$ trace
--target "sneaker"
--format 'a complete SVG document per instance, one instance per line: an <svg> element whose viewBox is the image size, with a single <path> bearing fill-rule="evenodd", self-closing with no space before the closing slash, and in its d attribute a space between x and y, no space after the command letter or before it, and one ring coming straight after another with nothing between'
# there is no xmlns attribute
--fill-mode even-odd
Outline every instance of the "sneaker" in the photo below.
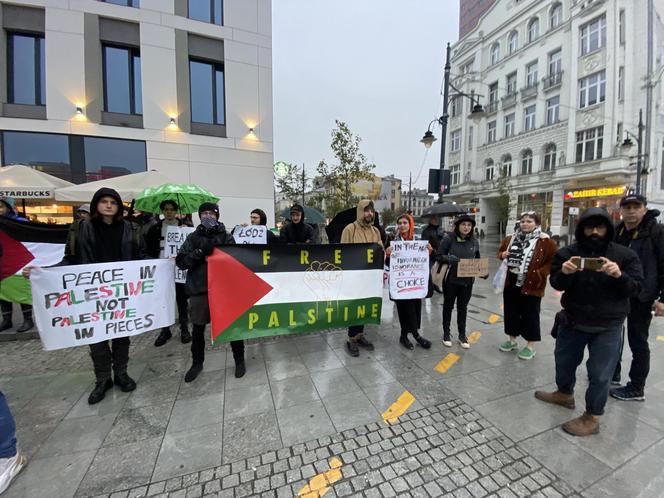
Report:
<svg viewBox="0 0 664 498"><path fill-rule="evenodd" d="M444 334L443 341L443 345L446 347L452 347L452 343L451 336L448 334Z"/></svg>
<svg viewBox="0 0 664 498"><path fill-rule="evenodd" d="M530 360L535 357L536 353L536 351L532 349L527 346L524 347L524 348L520 350L518 354L518 358L524 360Z"/></svg>
<svg viewBox="0 0 664 498"><path fill-rule="evenodd" d="M351 357L359 357L359 349L357 343L354 341L347 341L346 343L347 349Z"/></svg>
<svg viewBox="0 0 664 498"><path fill-rule="evenodd" d="M517 343L510 340L507 341L499 345L499 350L503 352L510 352L515 350L519 348Z"/></svg>
<svg viewBox="0 0 664 498"><path fill-rule="evenodd" d="M459 339L460 344L463 349L469 349L470 347L468 340L465 335L464 336L460 336Z"/></svg>
<svg viewBox="0 0 664 498"><path fill-rule="evenodd" d="M0 494L7 490L12 481L27 463L27 459L17 451L15 456L8 458L4 458L0 459Z"/></svg>
<svg viewBox="0 0 664 498"><path fill-rule="evenodd" d="M356 340L357 345L369 351L373 351L375 349L373 344L369 341L363 336L361 336Z"/></svg>
<svg viewBox="0 0 664 498"><path fill-rule="evenodd" d="M619 387L610 389L610 396L616 399L624 401L644 401L645 399L644 390L635 388L630 382L627 385L623 387Z"/></svg>
<svg viewBox="0 0 664 498"><path fill-rule="evenodd" d="M616 379L612 380L611 379L610 385L616 387L622 386L620 380L614 380Z"/></svg>

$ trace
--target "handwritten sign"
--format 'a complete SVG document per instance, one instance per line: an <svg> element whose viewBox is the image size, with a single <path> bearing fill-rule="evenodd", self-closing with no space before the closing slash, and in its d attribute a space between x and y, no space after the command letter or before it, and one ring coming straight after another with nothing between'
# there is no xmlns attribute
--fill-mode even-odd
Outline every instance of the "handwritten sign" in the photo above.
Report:
<svg viewBox="0 0 664 498"><path fill-rule="evenodd" d="M34 313L41 340L46 351L100 342L105 340L136 335L173 324L175 320L174 302L175 294L173 260L156 259L146 260L33 269L30 280L32 291Z"/></svg>
<svg viewBox="0 0 664 498"><path fill-rule="evenodd" d="M267 227L264 225L249 225L245 226L237 225L233 232L234 239L237 244L267 244Z"/></svg>
<svg viewBox="0 0 664 498"><path fill-rule="evenodd" d="M428 289L429 267L428 241L393 241L390 246L392 251L390 258L389 281L390 295L392 299L396 300L425 298Z"/></svg>
<svg viewBox="0 0 664 498"><path fill-rule="evenodd" d="M489 274L489 265L488 258L476 258L474 259L460 259L457 268L457 277L483 277Z"/></svg>
<svg viewBox="0 0 664 498"><path fill-rule="evenodd" d="M194 232L196 228L179 226L168 226L164 248L164 258L172 258L176 257L180 248L186 239L188 235ZM185 283L186 281L187 270L181 270L176 265L174 270L175 278L175 283Z"/></svg>

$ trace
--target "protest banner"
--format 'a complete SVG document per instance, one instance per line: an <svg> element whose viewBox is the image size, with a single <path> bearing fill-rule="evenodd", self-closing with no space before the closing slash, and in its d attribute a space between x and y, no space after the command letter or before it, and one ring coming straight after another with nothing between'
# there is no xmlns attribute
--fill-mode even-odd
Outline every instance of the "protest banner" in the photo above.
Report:
<svg viewBox="0 0 664 498"><path fill-rule="evenodd" d="M233 234L236 244L267 244L267 227L264 225L248 225L246 226L238 225L233 229Z"/></svg>
<svg viewBox="0 0 664 498"><path fill-rule="evenodd" d="M38 329L45 351L101 342L105 340L135 335L174 324L175 318L175 294L173 260L156 259L33 269L30 280L33 298L33 309Z"/></svg>
<svg viewBox="0 0 664 498"><path fill-rule="evenodd" d="M416 299L423 298L427 295L429 274L429 264L428 241L414 240L412 241L392 241L390 245L391 249L389 276L390 297L395 300Z"/></svg>
<svg viewBox="0 0 664 498"><path fill-rule="evenodd" d="M380 322L382 302L383 250L378 244L285 245L264 246L247 244L217 247L208 259L208 289L212 324L211 331L213 341L222 342L337 328Z"/></svg>
<svg viewBox="0 0 664 498"><path fill-rule="evenodd" d="M176 257L180 248L186 239L188 235L194 232L196 228L183 226L169 226L167 229L166 238L164 248L164 258L172 258ZM186 281L187 270L182 270L176 266L174 267L175 281L177 283L185 283Z"/></svg>
<svg viewBox="0 0 664 498"><path fill-rule="evenodd" d="M460 259L457 268L457 277L486 277L489 273L489 265L488 258L475 258L473 259Z"/></svg>

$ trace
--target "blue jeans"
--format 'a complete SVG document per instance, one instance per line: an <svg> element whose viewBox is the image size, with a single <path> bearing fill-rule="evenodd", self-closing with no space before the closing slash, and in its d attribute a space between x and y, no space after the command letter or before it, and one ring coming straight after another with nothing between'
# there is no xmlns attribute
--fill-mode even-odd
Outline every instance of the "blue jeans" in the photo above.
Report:
<svg viewBox="0 0 664 498"><path fill-rule="evenodd" d="M17 444L15 434L15 423L4 395L0 390L0 458L10 458L16 455L17 449Z"/></svg>
<svg viewBox="0 0 664 498"><path fill-rule="evenodd" d="M569 394L573 393L576 380L576 370L583 360L585 347L588 346L589 356L586 364L589 381L589 385L586 391L586 411L592 415L599 416L604 413L604 409L608 396L609 386L620 354L622 323L607 328L604 332L594 333L584 332L567 325L559 325L555 349L556 381L559 391Z"/></svg>

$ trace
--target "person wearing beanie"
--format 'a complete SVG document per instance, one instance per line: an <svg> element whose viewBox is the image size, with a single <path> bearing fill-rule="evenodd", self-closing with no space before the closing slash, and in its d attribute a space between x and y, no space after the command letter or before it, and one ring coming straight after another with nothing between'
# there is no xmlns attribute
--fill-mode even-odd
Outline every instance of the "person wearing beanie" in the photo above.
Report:
<svg viewBox="0 0 664 498"><path fill-rule="evenodd" d="M17 212L15 207L16 203L15 199L11 197L4 197L0 196L0 216L10 219L14 220L25 221L25 219L19 216Z"/></svg>
<svg viewBox="0 0 664 498"><path fill-rule="evenodd" d="M305 222L304 208L298 204L294 204L290 210L290 222L286 224L281 228L280 235L281 242L292 244L309 244L314 242L314 231L313 227Z"/></svg>
<svg viewBox="0 0 664 498"><path fill-rule="evenodd" d="M76 213L78 217L78 220L88 220L90 217L90 204L83 204L77 209Z"/></svg>
<svg viewBox="0 0 664 498"><path fill-rule="evenodd" d="M194 381L203 369L205 349L205 338L204 333L206 325L210 322L210 315L208 298L207 257L212 254L215 246L235 244L231 234L227 232L224 224L219 222L219 209L217 204L207 202L200 205L198 212L201 222L194 232L189 235L181 247L176 258L176 264L180 269L187 270L186 291L190 301L191 309L190 317L192 324L192 341L191 345L192 365L185 375L184 381L188 383ZM235 377L242 377L246 372L243 341L232 341L231 346L235 363Z"/></svg>
<svg viewBox="0 0 664 498"><path fill-rule="evenodd" d="M517 337L522 336L527 342L526 346L518 352L518 358L530 361L535 355L534 343L541 341L540 322L540 304L546 288L547 280L557 248L556 243L545 233L541 229L541 219L535 211L523 212L514 235L504 238L498 251L498 259L507 260L508 270L503 293L504 321L505 333L509 339L499 346L500 351L507 352L518 350Z"/></svg>
<svg viewBox="0 0 664 498"><path fill-rule="evenodd" d="M444 302L443 307L443 344L447 347L452 347L451 332L451 322L452 312L456 302L457 314L457 324L459 341L462 348L466 349L470 347L466 333L466 327L467 309L472 293L474 278L470 277L458 277L457 272L458 262L462 259L480 258L479 243L472 233L476 223L473 217L462 215L455 220L453 232L445 234L438 249L437 262L448 265L448 270L443 285Z"/></svg>
<svg viewBox="0 0 664 498"><path fill-rule="evenodd" d="M165 242L169 226L179 227L184 225L183 221L177 218L179 207L175 200L165 200L160 203L160 208L163 218L150 226L145 235L145 240L146 254L151 258L164 258ZM188 328L188 301L186 293L185 284L175 282L176 294L176 299L180 329L180 339L183 344L191 343L191 335ZM172 336L170 327L163 327L160 333L154 343L155 347L160 347L167 343Z"/></svg>

